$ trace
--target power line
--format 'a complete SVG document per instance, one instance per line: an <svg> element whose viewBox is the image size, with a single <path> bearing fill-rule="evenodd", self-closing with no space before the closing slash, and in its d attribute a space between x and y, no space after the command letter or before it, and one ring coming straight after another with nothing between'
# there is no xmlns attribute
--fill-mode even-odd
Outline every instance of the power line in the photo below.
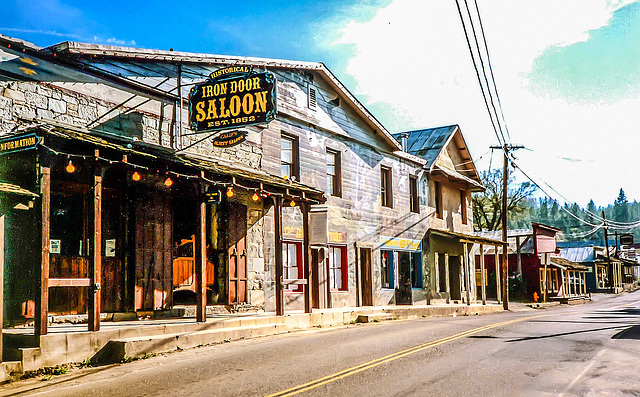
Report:
<svg viewBox="0 0 640 397"><path fill-rule="evenodd" d="M486 37L477 2L477 0L474 0L477 15L483 40L487 58L487 64L488 64L493 84L498 105L507 136L511 140L510 134L507 125L504 115L502 106L494 76L489 53Z"/></svg>
<svg viewBox="0 0 640 397"><path fill-rule="evenodd" d="M493 113L496 117L496 119L500 133L503 142L506 142L502 127L498 117L498 113L496 109L491 90L491 87L487 75L481 51L476 32L476 29L469 8L467 0L464 0L465 5L469 19L471 28L476 46L478 57L489 96L490 103L493 110ZM495 80L494 82L494 89L497 94L497 89L495 86ZM488 48L485 48L488 54ZM478 17L480 17L479 12L478 13ZM486 45L486 39L485 42Z"/></svg>
<svg viewBox="0 0 640 397"><path fill-rule="evenodd" d="M640 226L640 220L628 223L624 223L607 220L608 227L615 230L630 230ZM528 179L548 197L554 199L554 197L550 194L537 182L524 171L516 162L512 160L512 164ZM589 222L577 216L562 206L558 207L572 217L581 222L592 227L597 227L598 225ZM581 211L591 216L592 219L600 221L602 217L597 217L591 212L585 209L580 208ZM546 185L563 198L567 202L571 202L545 181L540 180Z"/></svg>
<svg viewBox="0 0 640 397"><path fill-rule="evenodd" d="M493 127L494 132L498 141L500 145L504 145L504 140L500 136L494 120L493 114L491 112L485 91L482 82L476 61L473 52L463 15L460 7L459 0L456 0L456 3L460 18L463 28L465 37L472 60L472 61L481 91L485 103L486 109L489 114L490 120Z"/></svg>

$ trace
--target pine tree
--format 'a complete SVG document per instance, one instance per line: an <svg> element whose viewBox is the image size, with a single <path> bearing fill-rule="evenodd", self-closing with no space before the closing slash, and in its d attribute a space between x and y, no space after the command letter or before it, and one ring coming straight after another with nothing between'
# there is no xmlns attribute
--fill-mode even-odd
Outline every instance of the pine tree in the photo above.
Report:
<svg viewBox="0 0 640 397"><path fill-rule="evenodd" d="M622 188L621 188L618 196L614 203L613 210L612 219L617 222L626 223L630 221L630 210L628 201L624 192Z"/></svg>

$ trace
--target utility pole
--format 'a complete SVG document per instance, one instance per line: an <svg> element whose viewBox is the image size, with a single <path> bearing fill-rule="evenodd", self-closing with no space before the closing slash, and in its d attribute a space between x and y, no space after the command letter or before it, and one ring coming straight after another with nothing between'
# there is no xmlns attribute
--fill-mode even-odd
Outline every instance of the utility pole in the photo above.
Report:
<svg viewBox="0 0 640 397"><path fill-rule="evenodd" d="M614 286L613 283L613 273L612 264L609 251L608 244L608 228L606 224L606 220L604 211L603 209L602 214L604 228L603 226L604 232L605 247L608 263L607 270L608 278L608 282L611 293L613 293Z"/></svg>
<svg viewBox="0 0 640 397"><path fill-rule="evenodd" d="M503 155L504 161L503 166L502 211L501 215L502 231L502 239L505 243L502 254L503 258L502 265L502 287L503 309L507 311L509 307L508 286L508 266L507 221L508 191L508 165L509 161L508 156L509 151L525 148L521 146L510 145L505 143L503 146L491 146L490 149L499 149L503 150ZM498 271L498 267L496 263L496 271Z"/></svg>

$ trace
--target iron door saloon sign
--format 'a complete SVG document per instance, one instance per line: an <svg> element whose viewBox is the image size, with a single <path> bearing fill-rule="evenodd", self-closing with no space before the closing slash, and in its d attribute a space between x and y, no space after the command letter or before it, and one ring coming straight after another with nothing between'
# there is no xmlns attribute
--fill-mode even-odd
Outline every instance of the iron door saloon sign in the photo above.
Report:
<svg viewBox="0 0 640 397"><path fill-rule="evenodd" d="M268 122L274 119L277 111L276 102L276 82L274 74L270 72L255 72L248 66L231 66L212 72L207 80L192 87L189 96L189 122L192 129L198 132L222 130Z"/></svg>

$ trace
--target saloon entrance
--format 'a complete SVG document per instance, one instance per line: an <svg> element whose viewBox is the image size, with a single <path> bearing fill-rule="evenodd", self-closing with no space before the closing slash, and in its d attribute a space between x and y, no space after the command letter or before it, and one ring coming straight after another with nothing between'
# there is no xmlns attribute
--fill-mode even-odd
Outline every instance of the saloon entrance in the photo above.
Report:
<svg viewBox="0 0 640 397"><path fill-rule="evenodd" d="M179 303L196 303L198 321L205 321L205 304L238 305L249 303L248 284L248 268L250 247L247 240L249 206L253 224L261 219L265 208L274 205L280 210L282 196L294 197L302 203L316 203L322 200L322 192L263 173L236 170L213 163L177 155L167 149L127 146L65 127L31 128L14 139L24 139L23 134L35 137L38 145L10 155L0 155L0 179L40 194L26 211L7 213L7 244L12 255L5 259L7 289L5 302L9 323L15 323L34 317L36 335L47 334L48 314L89 314L89 330L99 330L99 313L165 310ZM206 190L218 190L223 200L207 202ZM262 233L254 233L255 238L262 238ZM266 197L280 197L279 202Z"/></svg>

